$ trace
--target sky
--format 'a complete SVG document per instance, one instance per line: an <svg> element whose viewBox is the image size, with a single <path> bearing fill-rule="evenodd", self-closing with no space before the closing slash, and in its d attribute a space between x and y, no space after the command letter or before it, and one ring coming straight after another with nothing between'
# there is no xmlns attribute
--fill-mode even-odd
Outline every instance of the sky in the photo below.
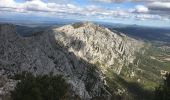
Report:
<svg viewBox="0 0 170 100"><path fill-rule="evenodd" d="M41 19L46 21L50 20L51 21L57 19L74 19L84 21L96 21L114 23L129 24L133 25L133 24L146 26L165 27L170 27L170 0L0 0L0 18L11 19L18 19L16 20L22 19L26 21L29 20L37 20Z"/></svg>

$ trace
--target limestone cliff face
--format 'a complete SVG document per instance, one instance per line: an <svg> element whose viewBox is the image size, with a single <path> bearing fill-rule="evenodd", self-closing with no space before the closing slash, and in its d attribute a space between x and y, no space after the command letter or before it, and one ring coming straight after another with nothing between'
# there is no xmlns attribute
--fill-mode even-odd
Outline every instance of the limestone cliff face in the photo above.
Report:
<svg viewBox="0 0 170 100"><path fill-rule="evenodd" d="M134 53L138 51L143 45L143 43L131 38L126 36L126 35L120 33L116 33L112 32L106 28L96 25L92 23L87 22L85 23L78 23L71 25L67 25L53 30L55 34L55 40L61 45L67 48L68 48L69 52L72 52L77 56L85 60L86 61L96 65L100 68L104 75L106 73L108 68L111 68L115 73L120 74L122 68L124 64L127 65L128 63L132 63L135 58L135 57Z"/></svg>
<svg viewBox="0 0 170 100"><path fill-rule="evenodd" d="M34 74L47 74L51 72L55 74L60 74L64 75L67 80L72 86L72 90L78 95L82 98L87 100L93 97L97 96L106 95L110 95L104 87L103 80L104 82L103 76L107 71L108 68L113 70L113 72L119 74L124 64L132 63L135 57L134 53L138 51L142 47L143 43L136 40L128 37L122 34L114 33L106 28L90 23L75 23L77 24L62 26L64 27L50 29L40 34L35 35L30 37L22 37L17 34L15 30L15 26L6 24L0 26L0 70L3 75L12 75L16 73L19 73L23 71L28 71ZM96 70L96 68L100 70Z"/></svg>

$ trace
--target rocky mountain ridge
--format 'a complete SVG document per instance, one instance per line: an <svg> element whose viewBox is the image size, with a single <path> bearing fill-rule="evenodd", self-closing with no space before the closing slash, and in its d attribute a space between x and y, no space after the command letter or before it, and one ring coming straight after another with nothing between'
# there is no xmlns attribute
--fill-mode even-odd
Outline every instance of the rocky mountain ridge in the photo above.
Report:
<svg viewBox="0 0 170 100"><path fill-rule="evenodd" d="M87 61L93 64L97 64L103 73L107 72L107 68L113 68L114 73L120 74L122 68L124 64L132 63L135 58L135 52L139 51L143 46L143 42L136 40L125 35L121 33L115 33L106 28L94 24L92 23L87 22L83 23L76 23L72 25L67 25L56 29L52 29L56 32L60 32L63 34L55 34L55 40L61 42L60 44L61 44L66 47L68 47L69 52L74 52L75 55L82 58Z"/></svg>
<svg viewBox="0 0 170 100"><path fill-rule="evenodd" d="M4 75L10 76L23 71L28 71L34 74L47 74L51 72L55 74L60 74L64 75L67 80L72 86L72 90L83 99L87 100L93 97L105 95L110 95L104 86L106 84L104 77L108 70L113 70L114 73L118 74L122 71L123 66L133 62L135 58L135 52L138 52L143 46L143 42L133 39L121 33L121 34L111 32L109 29L94 24L92 23L86 22L84 23L76 23L71 25L67 25L59 28L54 28L44 31L46 32L29 37L23 37L18 34L15 30L15 26L7 24L0 25L0 46L1 44L0 53L0 68Z"/></svg>

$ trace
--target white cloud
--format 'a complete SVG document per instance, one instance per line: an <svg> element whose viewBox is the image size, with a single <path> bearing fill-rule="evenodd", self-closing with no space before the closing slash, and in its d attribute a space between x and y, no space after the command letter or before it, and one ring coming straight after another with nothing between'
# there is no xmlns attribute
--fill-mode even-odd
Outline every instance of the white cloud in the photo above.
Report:
<svg viewBox="0 0 170 100"><path fill-rule="evenodd" d="M170 0L89 0L91 1L95 1L105 3L115 3L118 2L116 3L125 2L169 2Z"/></svg>
<svg viewBox="0 0 170 100"><path fill-rule="evenodd" d="M0 7L16 7L18 5L13 1L15 0L0 0Z"/></svg>
<svg viewBox="0 0 170 100"><path fill-rule="evenodd" d="M39 0L33 0L31 1L25 1L27 2L23 3L23 7L25 10L32 11L47 11L47 12L52 10L48 7L47 8L47 4Z"/></svg>
<svg viewBox="0 0 170 100"><path fill-rule="evenodd" d="M136 15L135 18L142 20L147 20L148 19L155 20L159 20L163 19L159 16L147 14L138 14L140 15Z"/></svg>
<svg viewBox="0 0 170 100"><path fill-rule="evenodd" d="M118 2L123 2L125 0L90 0L93 1L97 2L110 3L115 2L120 3Z"/></svg>
<svg viewBox="0 0 170 100"><path fill-rule="evenodd" d="M24 2L20 3L18 3L14 0L0 0L0 11L4 11L22 13L26 13L30 14L30 13L46 15L54 17L57 16L57 17L59 16L65 18L69 17L80 18L89 18L98 19L96 18L102 19L121 18L127 19L132 18L139 20L156 19L161 20L170 19L167 17L156 14L151 14L150 15L149 10L146 6L142 5L139 5L134 8L130 9L123 9L119 8L115 9L106 9L102 7L94 5L89 5L82 7L76 5L70 4L64 4L48 2L48 3L43 2L40 0L28 0ZM111 2L115 1L117 2L121 0L101 0L104 1Z"/></svg>
<svg viewBox="0 0 170 100"><path fill-rule="evenodd" d="M137 5L134 10L134 12L141 13L145 13L149 12L149 10L146 6L142 5Z"/></svg>

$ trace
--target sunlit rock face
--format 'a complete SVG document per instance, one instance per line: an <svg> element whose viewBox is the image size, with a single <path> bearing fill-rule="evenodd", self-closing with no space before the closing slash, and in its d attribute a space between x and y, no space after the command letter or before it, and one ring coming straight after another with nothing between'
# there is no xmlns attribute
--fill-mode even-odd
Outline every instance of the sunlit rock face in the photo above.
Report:
<svg viewBox="0 0 170 100"><path fill-rule="evenodd" d="M128 37L124 34L112 32L108 29L92 23L86 22L84 23L76 23L71 25L67 25L53 30L55 34L55 39L60 45L65 47L68 48L69 52L72 52L77 56L83 59L88 62L96 65L100 68L104 75L106 73L108 68L111 68L115 73L120 74L122 68L124 64L132 63L135 58L134 54L143 46L143 43L136 40Z"/></svg>
<svg viewBox="0 0 170 100"><path fill-rule="evenodd" d="M134 54L142 48L143 43L134 39L130 38L125 35L120 33L116 33L112 32L108 29L92 23L87 22L83 23L76 23L71 25L67 25L59 28L54 28L47 30L43 33L27 37L19 36L15 30L15 26L7 24L0 25L0 70L3 70L3 75L10 76L23 71L27 71L31 72L36 75L37 74L47 74L51 72L55 74L62 74L71 85L73 91L83 99L87 100L93 97L98 96L106 96L110 94L107 91L104 86L104 74L107 73L107 70L113 70L114 73L120 74L121 70L123 66L133 62L135 58Z"/></svg>

